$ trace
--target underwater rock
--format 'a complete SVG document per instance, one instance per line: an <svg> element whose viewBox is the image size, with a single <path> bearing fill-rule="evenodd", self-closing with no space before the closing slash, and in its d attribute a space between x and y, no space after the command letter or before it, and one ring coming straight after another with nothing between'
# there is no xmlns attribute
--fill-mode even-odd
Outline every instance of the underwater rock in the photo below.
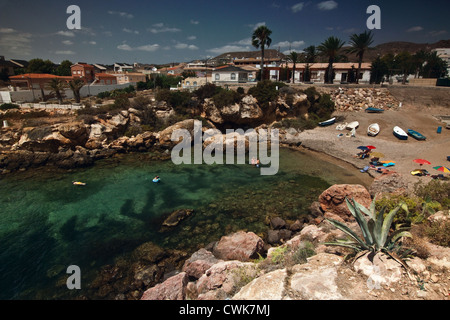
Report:
<svg viewBox="0 0 450 320"><path fill-rule="evenodd" d="M190 215L195 211L191 209L179 209L181 210L177 210L170 214L168 218L162 223L163 226L168 227L172 227L176 226L183 220L190 216Z"/></svg>

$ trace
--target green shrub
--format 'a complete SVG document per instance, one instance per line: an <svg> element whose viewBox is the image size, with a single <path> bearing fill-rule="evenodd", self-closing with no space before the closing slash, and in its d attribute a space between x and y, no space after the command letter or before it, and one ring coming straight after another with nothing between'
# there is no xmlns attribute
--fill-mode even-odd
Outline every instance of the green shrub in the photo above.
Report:
<svg viewBox="0 0 450 320"><path fill-rule="evenodd" d="M113 103L115 109L128 109L131 105L131 104L127 95L123 93L119 94L115 97L114 105Z"/></svg>
<svg viewBox="0 0 450 320"><path fill-rule="evenodd" d="M429 238L430 242L440 246L449 247L450 245L450 220L449 220L442 222L436 221L431 223L425 227L425 233L428 238Z"/></svg>
<svg viewBox="0 0 450 320"><path fill-rule="evenodd" d="M309 130L313 129L318 126L318 121L310 118L309 119L305 119L302 117L297 117L299 118L287 119L283 119L280 123L273 127L286 128L284 129L292 128L303 131L304 130Z"/></svg>
<svg viewBox="0 0 450 320"><path fill-rule="evenodd" d="M213 100L215 105L220 108L226 106L234 104L239 102L241 97L240 94L235 91L231 90L220 90L220 92L213 96Z"/></svg>
<svg viewBox="0 0 450 320"><path fill-rule="evenodd" d="M316 254L314 246L311 242L307 241L303 241L305 242L302 242L298 249L292 254L292 259L295 264L302 264L307 262L307 258L308 258L315 255Z"/></svg>
<svg viewBox="0 0 450 320"><path fill-rule="evenodd" d="M211 83L207 83L196 90L192 93L201 101L211 98L217 94L222 90L224 90L220 87L216 86L216 85Z"/></svg>
<svg viewBox="0 0 450 320"><path fill-rule="evenodd" d="M1 105L0 106L0 110L5 110L3 111L7 110L14 109L19 109L19 105L14 104L10 103L5 103Z"/></svg>
<svg viewBox="0 0 450 320"><path fill-rule="evenodd" d="M434 201L440 203L443 209L450 209L450 196L449 198L450 190L450 182L436 180L432 180L427 184L423 184L419 182L414 186L414 191L417 196L425 199L429 197Z"/></svg>
<svg viewBox="0 0 450 320"><path fill-rule="evenodd" d="M273 82L269 80L265 80L258 82L256 86L249 89L248 94L249 94L256 98L261 107L267 108L268 104L277 100L279 95L279 91L277 90L277 86L279 88L286 85L278 82Z"/></svg>

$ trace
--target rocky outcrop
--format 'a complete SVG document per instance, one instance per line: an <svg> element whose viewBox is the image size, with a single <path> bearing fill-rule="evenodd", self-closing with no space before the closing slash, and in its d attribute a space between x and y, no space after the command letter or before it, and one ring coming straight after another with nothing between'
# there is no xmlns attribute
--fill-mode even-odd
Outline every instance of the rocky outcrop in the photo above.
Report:
<svg viewBox="0 0 450 320"><path fill-rule="evenodd" d="M369 207L372 202L371 196L370 195L366 188L360 185L334 185L328 189L323 192L319 197L319 201L321 209L325 212L329 212L345 221L355 221L351 213L348 209L345 199L354 200L365 207Z"/></svg>
<svg viewBox="0 0 450 320"><path fill-rule="evenodd" d="M399 101L395 97L391 95L388 89L382 88L339 88L332 92L331 95L336 105L337 111L361 111L371 107L386 109L397 108L399 105Z"/></svg>
<svg viewBox="0 0 450 320"><path fill-rule="evenodd" d="M213 249L213 253L218 259L227 260L232 260L247 261L258 258L258 254L262 254L264 247L264 243L262 239L252 232L245 232L241 231L230 235L222 237L219 242L215 245Z"/></svg>
<svg viewBox="0 0 450 320"><path fill-rule="evenodd" d="M195 210L189 209L180 209L173 212L166 218L162 224L162 226L167 227L172 227L176 226L183 220L191 216L194 211Z"/></svg>
<svg viewBox="0 0 450 320"><path fill-rule="evenodd" d="M146 291L141 298L141 300L184 300L186 296L185 294L186 290L186 286L188 282L188 278L187 273L183 272L168 279L164 282Z"/></svg>
<svg viewBox="0 0 450 320"><path fill-rule="evenodd" d="M387 172L376 178L374 180L369 189L370 194L373 198L379 194L388 193L393 193L400 194L406 192L408 186L407 182L403 179L401 174L394 172Z"/></svg>

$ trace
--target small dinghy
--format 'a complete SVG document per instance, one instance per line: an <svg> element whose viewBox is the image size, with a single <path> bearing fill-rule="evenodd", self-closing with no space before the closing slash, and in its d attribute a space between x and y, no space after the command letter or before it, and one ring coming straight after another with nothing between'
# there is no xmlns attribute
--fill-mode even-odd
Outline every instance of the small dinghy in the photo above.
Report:
<svg viewBox="0 0 450 320"><path fill-rule="evenodd" d="M359 127L359 123L358 121L354 121L354 122L349 123L346 128L348 130L353 130L358 128Z"/></svg>
<svg viewBox="0 0 450 320"><path fill-rule="evenodd" d="M321 122L317 125L324 127L324 126L328 126L334 124L336 122L336 118L331 118L333 119L330 119L326 121Z"/></svg>
<svg viewBox="0 0 450 320"><path fill-rule="evenodd" d="M393 132L394 136L401 140L407 140L408 138L408 136L404 130L397 126L395 128L394 126Z"/></svg>
<svg viewBox="0 0 450 320"><path fill-rule="evenodd" d="M380 127L379 124L375 123L373 124L372 124L368 127L368 131L367 132L369 136L373 136L374 137L378 135L380 131Z"/></svg>
<svg viewBox="0 0 450 320"><path fill-rule="evenodd" d="M420 141L426 140L426 137L420 133L411 129L408 129L408 134L417 140L422 140Z"/></svg>

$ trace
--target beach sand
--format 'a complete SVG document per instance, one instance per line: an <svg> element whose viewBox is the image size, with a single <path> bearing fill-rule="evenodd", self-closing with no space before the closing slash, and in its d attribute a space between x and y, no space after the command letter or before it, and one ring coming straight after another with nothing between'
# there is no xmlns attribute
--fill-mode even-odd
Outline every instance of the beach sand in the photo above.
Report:
<svg viewBox="0 0 450 320"><path fill-rule="evenodd" d="M411 171L422 168L427 170L432 175L442 173L432 168L436 166L450 166L450 162L447 161L447 156L450 156L450 130L445 128L446 123L440 121L434 116L441 115L450 115L450 109L446 107L424 107L412 105L405 105L395 110L387 110L383 113L349 112L336 112L333 116L337 117L336 124L326 127L318 127L312 130L302 132L299 137L302 142L302 147L323 153L345 161L355 166L355 171L369 165L370 158L359 159L354 156L360 151L356 147L372 145L377 149L372 151L384 154L380 161L388 160L395 161L396 165L387 169L400 173L410 189L419 181L426 183L430 181L431 177L419 177L411 175ZM419 141L411 137L406 141L401 141L393 135L393 129L396 125L400 127L406 132L409 128L415 130L427 137L427 141ZM360 124L355 137L347 137L348 130L340 131L335 128L339 124L349 123L356 120ZM381 128L380 134L374 137L367 136L367 129L371 123L378 123ZM416 159L427 159L432 164L422 166L412 161ZM361 173L361 175L369 175L374 179L382 174L370 169L367 173ZM441 135L436 132L439 126L443 127ZM339 133L344 135L339 137Z"/></svg>

